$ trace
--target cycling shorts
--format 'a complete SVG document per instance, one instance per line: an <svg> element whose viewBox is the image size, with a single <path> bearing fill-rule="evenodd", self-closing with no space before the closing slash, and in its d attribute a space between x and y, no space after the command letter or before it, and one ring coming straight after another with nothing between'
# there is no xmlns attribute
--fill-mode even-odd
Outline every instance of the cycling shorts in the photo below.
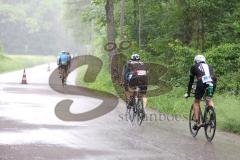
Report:
<svg viewBox="0 0 240 160"><path fill-rule="evenodd" d="M208 86L208 84L202 82L202 80L198 80L196 86L195 95L195 99L200 100L202 99L205 93ZM216 84L213 83L214 87L216 87Z"/></svg>
<svg viewBox="0 0 240 160"><path fill-rule="evenodd" d="M59 66L62 70L63 68L66 72L68 68L68 66L66 65L61 65Z"/></svg>

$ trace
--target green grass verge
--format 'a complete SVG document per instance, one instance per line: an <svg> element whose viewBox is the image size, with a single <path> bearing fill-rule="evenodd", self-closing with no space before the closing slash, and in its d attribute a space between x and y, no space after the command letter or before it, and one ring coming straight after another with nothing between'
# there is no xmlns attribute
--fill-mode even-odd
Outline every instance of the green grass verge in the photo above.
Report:
<svg viewBox="0 0 240 160"><path fill-rule="evenodd" d="M78 69L78 73L77 80L76 79L77 84L82 86L97 90L103 91L117 95L117 94L112 83L110 74L109 73L108 64L106 60L108 58L105 58L108 56L106 56L102 58L99 58L103 61L103 65L101 70L97 77L96 81L93 83L88 83L83 80L87 67L88 66L83 66Z"/></svg>
<svg viewBox="0 0 240 160"><path fill-rule="evenodd" d="M217 115L217 118L218 126L222 129L226 131L227 131L240 134L240 121L239 117L240 113L240 97L232 96L225 94L223 95L219 95L215 96L215 103Z"/></svg>
<svg viewBox="0 0 240 160"><path fill-rule="evenodd" d="M214 103L215 101L215 105L217 116L217 123L218 129L225 131L236 133L240 134L240 119L238 118L240 114L240 98L235 96L232 96L228 94L216 94L213 99ZM183 93L186 91L182 88L174 88L172 91L164 95L149 98L149 100L148 105L153 108L155 108L160 111L166 113L176 115L178 115L187 119L188 117L190 107L193 101L193 98L190 98L187 100L183 98ZM205 105L202 102L201 106Z"/></svg>
<svg viewBox="0 0 240 160"><path fill-rule="evenodd" d="M240 98L235 96L227 95L229 94L220 95L216 94L214 98L216 108L217 118L217 128L226 131L240 134L240 119L238 118L240 114ZM158 111L173 115L177 115L182 117L188 119L189 110L193 100L193 98L189 98L188 100L184 99L183 96L185 92L185 88L173 88L173 90L166 94L155 97L148 97L148 105L150 108L157 109ZM116 91L114 89L108 69L107 63L104 62L104 65L102 70L94 83L87 83L83 81L83 78L87 67L80 67L77 82L82 86L94 89L108 92L117 95Z"/></svg>
<svg viewBox="0 0 240 160"><path fill-rule="evenodd" d="M21 69L26 67L30 67L35 65L44 63L49 62L54 60L54 57L50 56L42 56L24 55L6 55L0 54L0 73L16 70Z"/></svg>

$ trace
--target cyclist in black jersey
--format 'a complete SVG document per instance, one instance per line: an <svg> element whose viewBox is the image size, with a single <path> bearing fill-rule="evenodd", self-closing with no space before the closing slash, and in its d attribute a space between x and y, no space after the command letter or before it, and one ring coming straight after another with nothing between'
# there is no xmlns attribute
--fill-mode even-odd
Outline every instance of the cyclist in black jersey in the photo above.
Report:
<svg viewBox="0 0 240 160"><path fill-rule="evenodd" d="M133 88L135 88L137 85L140 89L140 94L143 98L143 106L146 110L147 102L147 97L146 97L148 81L147 72L145 64L140 60L140 56L137 54L133 54L131 57L131 59L125 66L123 75L124 79L125 97L126 95L127 108L131 107L130 106L129 101L130 103L130 97L133 96L134 91Z"/></svg>
<svg viewBox="0 0 240 160"><path fill-rule="evenodd" d="M213 95L216 85L217 80L214 74L213 68L206 63L206 58L202 55L196 55L194 59L195 64L191 67L190 74L190 79L189 81L187 93L185 94L185 98L191 97L190 96L190 94L194 80L195 76L197 80L195 94L195 99L193 103L195 119L196 122L199 122L199 115L198 117L200 110L200 102L204 95L206 91L207 88L207 91L210 87L212 89L212 93L207 94L207 100L208 106L214 106L213 102L211 98Z"/></svg>

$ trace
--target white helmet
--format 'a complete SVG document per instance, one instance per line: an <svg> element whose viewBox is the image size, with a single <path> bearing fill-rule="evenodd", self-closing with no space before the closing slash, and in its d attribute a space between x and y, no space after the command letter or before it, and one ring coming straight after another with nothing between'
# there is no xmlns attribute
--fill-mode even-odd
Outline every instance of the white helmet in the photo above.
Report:
<svg viewBox="0 0 240 160"><path fill-rule="evenodd" d="M136 60L140 60L140 56L138 54L134 54L131 56L131 60L136 61Z"/></svg>
<svg viewBox="0 0 240 160"><path fill-rule="evenodd" d="M201 62L206 63L206 58L202 55L196 55L194 59L194 61L197 65L197 63L203 63Z"/></svg>

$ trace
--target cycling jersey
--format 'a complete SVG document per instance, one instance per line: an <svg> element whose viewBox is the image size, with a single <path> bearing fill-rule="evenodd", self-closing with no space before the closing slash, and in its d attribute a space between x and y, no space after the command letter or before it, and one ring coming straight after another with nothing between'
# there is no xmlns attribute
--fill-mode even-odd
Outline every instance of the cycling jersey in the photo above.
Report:
<svg viewBox="0 0 240 160"><path fill-rule="evenodd" d="M69 60L69 56L65 54L61 54L59 57L59 61L60 63L58 64L63 65L67 65L67 64Z"/></svg>
<svg viewBox="0 0 240 160"><path fill-rule="evenodd" d="M132 77L136 77L147 76L147 74L145 66L143 62L139 61L131 61L131 59L125 67L125 75L124 77L125 81L129 81Z"/></svg>
<svg viewBox="0 0 240 160"><path fill-rule="evenodd" d="M197 99L201 99L205 92L205 90L208 84L214 84L216 83L216 79L214 75L213 68L207 64L205 63L199 63L192 66L190 72L190 80L188 86L188 94L190 94L192 87L192 86L194 82L194 77L198 78L197 79L197 83L195 97Z"/></svg>
<svg viewBox="0 0 240 160"><path fill-rule="evenodd" d="M213 77L213 68L207 64L205 63L199 63L194 65L193 65L190 72L190 76L194 78L195 75L198 80L199 80L205 76L208 76L209 78L209 79L205 81L212 81L211 77Z"/></svg>
<svg viewBox="0 0 240 160"><path fill-rule="evenodd" d="M133 61L131 59L125 67L124 79L125 81L125 90L128 90L128 86L131 87L133 87L138 86L141 90L145 92L147 89L147 85L148 81L146 68L144 63L140 61Z"/></svg>

